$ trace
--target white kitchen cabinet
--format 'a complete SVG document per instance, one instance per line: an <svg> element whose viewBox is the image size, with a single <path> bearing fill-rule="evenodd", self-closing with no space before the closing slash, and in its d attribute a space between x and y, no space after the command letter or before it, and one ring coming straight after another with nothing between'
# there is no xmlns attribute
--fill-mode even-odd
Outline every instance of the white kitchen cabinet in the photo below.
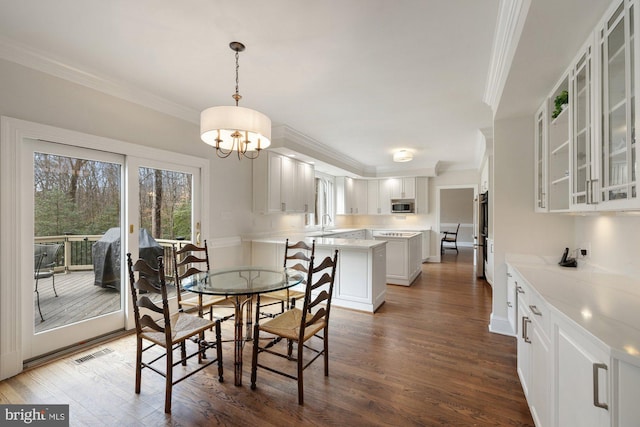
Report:
<svg viewBox="0 0 640 427"><path fill-rule="evenodd" d="M336 213L341 215L360 214L367 214L368 210L368 204L367 199L368 189L366 180L355 179L348 177L336 177L336 196L337 200L336 207Z"/></svg>
<svg viewBox="0 0 640 427"><path fill-rule="evenodd" d="M422 263L427 262L430 257L431 243L431 231L430 229L428 230L423 230L421 231L422 235Z"/></svg>
<svg viewBox="0 0 640 427"><path fill-rule="evenodd" d="M517 371L536 426L549 426L551 403L550 350L550 342L547 332L549 321L549 313L541 305L537 297L529 286L516 276L512 278L516 284L518 321L519 331L517 337Z"/></svg>
<svg viewBox="0 0 640 427"><path fill-rule="evenodd" d="M286 156L282 156L281 160L282 164L280 182L281 189L280 193L281 207L281 212L296 212L296 171L297 173L296 162L292 159Z"/></svg>
<svg viewBox="0 0 640 427"><path fill-rule="evenodd" d="M536 114L535 119L535 199L535 212L548 212L548 178L547 174L548 152L547 138L548 132L547 128L548 124L547 107L547 102L545 101Z"/></svg>
<svg viewBox="0 0 640 427"><path fill-rule="evenodd" d="M416 214L421 214L425 215L429 213L429 200L428 181L428 177L417 177L416 180L415 204Z"/></svg>
<svg viewBox="0 0 640 427"><path fill-rule="evenodd" d="M288 212L308 213L313 212L315 192L314 183L315 174L313 166L273 152L267 152L253 160L253 206L254 212L263 213Z"/></svg>
<svg viewBox="0 0 640 427"><path fill-rule="evenodd" d="M636 146L635 126L640 117L636 102L640 95L637 81L638 67L634 64L640 56L640 45L636 43L634 31L640 24L638 9L640 0L616 0L610 7L570 65L568 70L535 117L535 211L540 212L575 212L633 210L640 209L637 181L638 164ZM568 108L556 113L554 101L566 89L569 95Z"/></svg>
<svg viewBox="0 0 640 427"><path fill-rule="evenodd" d="M637 0L620 0L614 2L596 29L597 41L597 50L600 55L599 62L599 78L602 95L599 100L601 123L601 137L598 141L598 153L600 154L597 197L598 209L609 210L640 208L637 187L637 159L635 127L640 113L636 105L638 86L635 82L637 71L637 58L640 58L640 48L634 40L634 30L639 24Z"/></svg>
<svg viewBox="0 0 640 427"><path fill-rule="evenodd" d="M390 188L387 184L387 180L373 179L367 181L367 213L370 215L386 215L391 213L390 209L391 205L391 197Z"/></svg>
<svg viewBox="0 0 640 427"><path fill-rule="evenodd" d="M555 106L555 100L566 91L569 95L570 100L570 90L568 76L565 76L556 87L549 99L549 103L548 114L550 114L550 123L548 129L548 180L549 184L548 193L549 212L568 211L569 207L570 191L570 166L569 162L570 142L570 108L563 108L559 111Z"/></svg>
<svg viewBox="0 0 640 427"><path fill-rule="evenodd" d="M315 173L313 165L303 162L296 162L297 171L294 182L296 197L294 204L294 211L302 213L313 213L315 210Z"/></svg>
<svg viewBox="0 0 640 427"><path fill-rule="evenodd" d="M390 193L390 199L415 199L416 195L416 177L410 177L408 178L392 178L387 180L386 183L388 186Z"/></svg>
<svg viewBox="0 0 640 427"><path fill-rule="evenodd" d="M422 268L422 232L391 232L380 232L374 233L373 238L376 240L383 240L387 241L386 256L386 283L398 285L409 286L421 274Z"/></svg>
<svg viewBox="0 0 640 427"><path fill-rule="evenodd" d="M507 318L513 332L517 335L519 331L518 328L517 295L516 288L518 284L517 274L512 271L514 270L507 267Z"/></svg>
<svg viewBox="0 0 640 427"><path fill-rule="evenodd" d="M640 406L638 403L638 396L640 396L640 367L631 364L621 360L613 360L613 373L615 381L614 396L615 394L614 423L615 426L635 426L640 425Z"/></svg>
<svg viewBox="0 0 640 427"><path fill-rule="evenodd" d="M611 425L611 419L609 411L610 399L609 384L610 380L609 365L609 353L606 347L563 318L555 318L555 363L557 367L555 378L555 402L556 426L606 427Z"/></svg>
<svg viewBox="0 0 640 427"><path fill-rule="evenodd" d="M595 205L594 195L595 171L594 135L593 128L594 119L593 67L593 41L591 36L573 63L570 71L572 127L571 138L571 209L581 211L592 210Z"/></svg>
<svg viewBox="0 0 640 427"><path fill-rule="evenodd" d="M638 281L617 275L601 273L594 276L592 270L564 269L535 257L528 257L531 263L520 258L507 261L508 284L513 283L520 289L518 300L517 368L536 426L581 426L617 427L640 426L640 406L637 401L640 394L640 359L637 354L638 329L637 312L634 308Z"/></svg>

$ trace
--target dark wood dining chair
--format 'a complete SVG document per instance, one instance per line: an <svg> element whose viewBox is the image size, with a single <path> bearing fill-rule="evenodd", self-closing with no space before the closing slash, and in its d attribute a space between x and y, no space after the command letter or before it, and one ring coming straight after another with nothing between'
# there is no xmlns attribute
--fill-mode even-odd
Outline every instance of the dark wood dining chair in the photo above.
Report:
<svg viewBox="0 0 640 427"><path fill-rule="evenodd" d="M41 279L52 278L52 286L55 297L59 297L58 296L55 286L55 269L58 253L63 244L34 244L34 270L35 290L38 310L41 318L41 323L45 320L42 313L40 305L39 283Z"/></svg>
<svg viewBox="0 0 640 427"><path fill-rule="evenodd" d="M223 307L233 310L235 306L233 300L223 296L205 295L200 294L191 298L184 298L182 291L183 281L199 273L205 272L210 270L210 263L207 243L205 239L203 247L188 243L178 250L174 244L172 248L174 269L176 280L176 290L178 305L181 310L193 308L197 308L199 314L202 318L204 311L208 310L210 320L214 320L213 307ZM219 318L222 322L233 317L233 313Z"/></svg>
<svg viewBox="0 0 640 427"><path fill-rule="evenodd" d="M257 310L263 317L273 317L284 312L284 311L295 307L296 301L304 298L305 292L294 290L288 288L286 289L263 294L260 299L261 303ZM283 267L301 272L306 276L308 272L308 265L311 258L315 252L315 239L310 246L304 241L299 241L290 245L289 239L286 239L284 255L284 260ZM261 311L266 307L280 304L280 311L276 313L265 312ZM301 283L306 285L306 279Z"/></svg>
<svg viewBox="0 0 640 427"><path fill-rule="evenodd" d="M443 231L444 236L441 239L441 254L444 254L444 251L447 249L455 250L458 254L457 239L460 226L459 222L455 232L451 231Z"/></svg>
<svg viewBox="0 0 640 427"><path fill-rule="evenodd" d="M314 361L322 355L324 359L324 375L328 377L328 354L329 346L328 335L329 319L338 255L337 249L332 257L325 257L316 267L314 255L310 259L303 305L301 309L293 308L260 325L257 315L254 329L251 380L251 388L256 390L257 369L261 368L298 381L298 402L301 406L304 402L303 371ZM297 370L295 374L266 365L264 360L259 364L259 355L265 353L297 362ZM283 339L297 344L297 355L293 357L290 346L284 349L278 348L284 345ZM310 343L312 338L322 339L322 348L317 344ZM305 349L310 356L305 361ZM265 343L260 345L261 340Z"/></svg>
<svg viewBox="0 0 640 427"><path fill-rule="evenodd" d="M172 314L169 307L164 271L163 257L158 257L158 270L151 267L141 258L134 265L130 253L127 253L127 262L136 328L136 341L137 345L135 371L136 369L135 392L140 394L142 370L147 367L165 378L165 413L171 413L172 386L176 384L216 362L217 363L219 381L223 382L223 371L220 326L220 320L213 321L179 311ZM173 369L177 364L187 365L187 360L197 355L199 365L176 379L173 378ZM163 354L150 356L150 361L143 361L143 353L157 345L164 348ZM211 343L204 340L204 331L215 328L215 341ZM206 349L216 348L216 356L203 363ZM161 306L157 305L149 298L149 294L161 294ZM165 369L152 365L165 357ZM180 358L174 362L174 351L180 350ZM145 340L151 343L146 347L142 347ZM187 344L195 349L187 351Z"/></svg>

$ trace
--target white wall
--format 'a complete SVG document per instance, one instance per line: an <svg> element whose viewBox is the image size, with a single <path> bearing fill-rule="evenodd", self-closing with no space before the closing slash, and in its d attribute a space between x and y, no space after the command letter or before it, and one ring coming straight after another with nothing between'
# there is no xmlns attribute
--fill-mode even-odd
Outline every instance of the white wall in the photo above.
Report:
<svg viewBox="0 0 640 427"><path fill-rule="evenodd" d="M514 253L548 255L561 254L562 249L573 244L575 240L573 217L568 215L548 214L538 214L534 212L534 163L533 158L534 140L533 116L499 120L494 123L494 138L493 191L489 198L490 210L493 214L493 221L489 225L493 227L494 249L493 305L490 328L493 332L512 333L506 319L506 275L505 254Z"/></svg>
<svg viewBox="0 0 640 427"><path fill-rule="evenodd" d="M575 240L573 248L582 248L589 245L591 250L586 261L616 273L640 278L640 216L636 213L626 213L624 214L601 214L597 216L575 216Z"/></svg>
<svg viewBox="0 0 640 427"><path fill-rule="evenodd" d="M239 161L231 157L225 160L217 158L211 148L200 141L198 124L192 123L119 99L71 82L39 72L5 60L0 60L0 115L7 116L114 139L210 159L211 163L210 182L205 184L211 191L210 219L211 223L209 239L239 235L250 231L252 223L251 202L251 162Z"/></svg>

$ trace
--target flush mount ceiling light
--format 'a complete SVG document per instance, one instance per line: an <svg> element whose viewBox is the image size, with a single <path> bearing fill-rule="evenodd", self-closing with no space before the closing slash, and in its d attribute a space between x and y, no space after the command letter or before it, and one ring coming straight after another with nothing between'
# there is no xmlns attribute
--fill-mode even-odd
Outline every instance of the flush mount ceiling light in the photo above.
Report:
<svg viewBox="0 0 640 427"><path fill-rule="evenodd" d="M238 101L242 98L239 92L239 80L238 76L239 64L239 52L245 51L245 46L239 42L231 42L229 46L235 53L236 68L235 72L236 78L235 94L231 96L235 101L235 106L221 106L208 108L202 111L200 124L201 132L201 139L206 143L216 148L216 154L223 159L227 157L236 150L239 160L243 157L251 159L257 158L261 150L267 148L271 143L271 121L266 115L254 110L238 106Z"/></svg>
<svg viewBox="0 0 640 427"><path fill-rule="evenodd" d="M408 151L403 149L398 151L394 153L393 158L394 162L407 162L412 160L413 159L413 155L412 153Z"/></svg>

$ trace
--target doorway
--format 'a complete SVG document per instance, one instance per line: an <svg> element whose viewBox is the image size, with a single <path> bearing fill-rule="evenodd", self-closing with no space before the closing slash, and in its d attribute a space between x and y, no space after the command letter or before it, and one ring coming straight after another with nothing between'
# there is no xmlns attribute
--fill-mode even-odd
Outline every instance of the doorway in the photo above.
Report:
<svg viewBox="0 0 640 427"><path fill-rule="evenodd" d="M474 201L477 197L477 185L454 185L450 186L437 186L436 199L437 210L436 215L436 229L438 233L437 246L438 261L442 262L450 257L455 257L460 251L473 252L473 257L459 257L461 261L468 260L477 266L477 252L475 247L477 232L477 222L478 214ZM444 231L456 231L458 224L461 224L458 232L456 244L458 248L458 252L450 249L445 250L443 255L440 250L440 242ZM453 245L448 245L444 247L450 247Z"/></svg>

